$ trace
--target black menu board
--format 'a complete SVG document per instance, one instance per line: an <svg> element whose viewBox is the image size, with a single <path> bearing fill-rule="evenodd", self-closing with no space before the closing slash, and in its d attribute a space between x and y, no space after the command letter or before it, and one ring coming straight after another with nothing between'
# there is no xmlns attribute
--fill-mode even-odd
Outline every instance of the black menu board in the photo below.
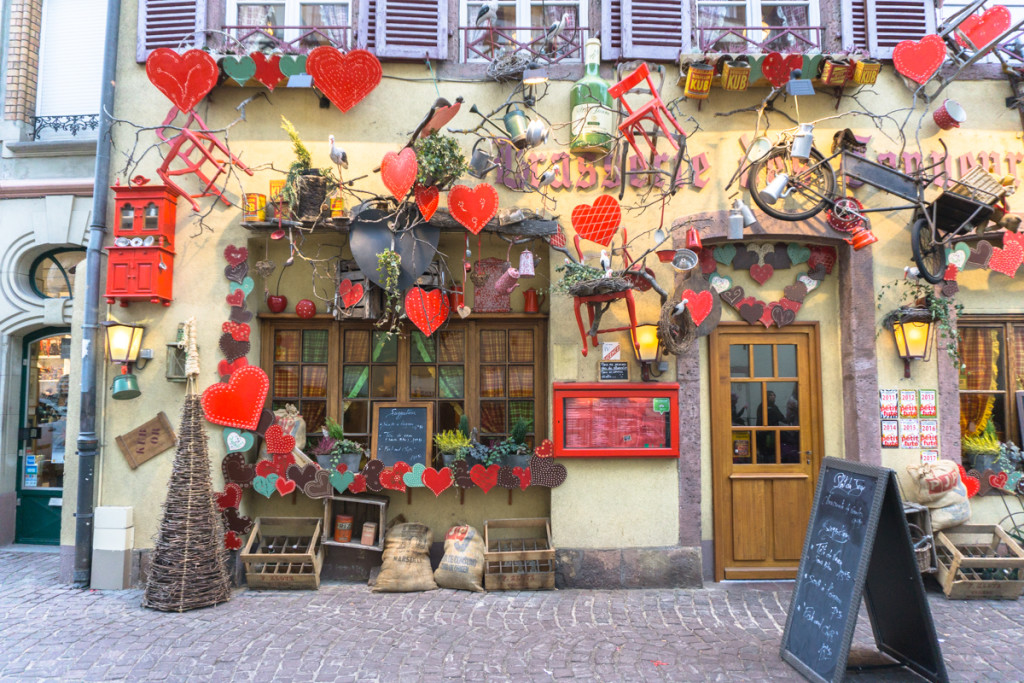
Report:
<svg viewBox="0 0 1024 683"><path fill-rule="evenodd" d="M410 465L421 464L429 466L429 457L432 440L433 405L429 403L379 403L374 406L373 442L373 457L383 462L388 468L398 462L404 462Z"/></svg>

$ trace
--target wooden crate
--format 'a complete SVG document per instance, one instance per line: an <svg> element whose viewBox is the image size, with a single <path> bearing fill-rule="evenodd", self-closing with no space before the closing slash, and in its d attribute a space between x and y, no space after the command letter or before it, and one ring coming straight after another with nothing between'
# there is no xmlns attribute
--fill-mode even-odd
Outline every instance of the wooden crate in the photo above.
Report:
<svg viewBox="0 0 1024 683"><path fill-rule="evenodd" d="M251 588L298 589L318 589L320 584L320 573L323 563L322 520L318 518L268 517L256 519L253 530L240 557L245 565L247 585Z"/></svg>
<svg viewBox="0 0 1024 683"><path fill-rule="evenodd" d="M554 589L555 550L551 544L550 518L520 518L514 519L489 520L484 523L485 556L484 586L488 590L533 590Z"/></svg>
<svg viewBox="0 0 1024 683"><path fill-rule="evenodd" d="M365 494L343 494L325 498L323 530L323 541L325 545L382 552L386 533L387 511L390 499L385 496L377 496ZM334 526L337 514L348 514L353 516L352 538L350 542L342 543L334 541ZM367 522L377 523L376 543L372 545L364 545L360 542L363 526Z"/></svg>
<svg viewBox="0 0 1024 683"><path fill-rule="evenodd" d="M998 525L962 525L957 527L936 533L936 547L938 563L937 577L947 597L953 599L1017 599L1024 590L1024 550Z"/></svg>

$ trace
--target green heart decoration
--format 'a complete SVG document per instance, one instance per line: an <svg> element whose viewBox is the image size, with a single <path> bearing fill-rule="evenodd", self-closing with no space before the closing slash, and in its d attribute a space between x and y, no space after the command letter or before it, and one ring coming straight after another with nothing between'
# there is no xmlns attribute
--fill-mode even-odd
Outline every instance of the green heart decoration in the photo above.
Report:
<svg viewBox="0 0 1024 683"><path fill-rule="evenodd" d="M254 288L254 282L251 276L245 277L241 283L231 282L229 289L229 294L239 289L243 291L246 298L247 298Z"/></svg>
<svg viewBox="0 0 1024 683"><path fill-rule="evenodd" d="M732 244L726 244L714 248L713 254L715 261L723 265L731 265L736 253L736 247Z"/></svg>
<svg viewBox="0 0 1024 683"><path fill-rule="evenodd" d="M809 259L811 254L811 250L808 246L797 243L790 243L787 247L787 253L793 266L807 262Z"/></svg>
<svg viewBox="0 0 1024 683"><path fill-rule="evenodd" d="M343 473L339 472L335 469L331 469L329 477L330 482L335 489L340 494L344 494L349 485L354 481L354 473L347 471Z"/></svg>
<svg viewBox="0 0 1024 683"><path fill-rule="evenodd" d="M223 436L227 449L227 453L240 452L244 452L250 450L254 444L255 438L251 432L232 428L224 430Z"/></svg>
<svg viewBox="0 0 1024 683"><path fill-rule="evenodd" d="M286 55L281 57L279 64L279 69L284 76L289 77L299 75L306 73L305 69L307 57L304 55Z"/></svg>
<svg viewBox="0 0 1024 683"><path fill-rule="evenodd" d="M821 54L815 55L804 55L803 60L802 77L813 79L818 77L821 64L825 56Z"/></svg>
<svg viewBox="0 0 1024 683"><path fill-rule="evenodd" d="M229 57L223 57L221 64L222 69L232 80L236 81L239 85L243 86L255 75L256 69L256 65L253 59L249 56L239 57Z"/></svg>
<svg viewBox="0 0 1024 683"><path fill-rule="evenodd" d="M276 482L279 477L276 473L272 473L264 477L256 476L253 481L253 487L257 492L269 499L276 490Z"/></svg>
<svg viewBox="0 0 1024 683"><path fill-rule="evenodd" d="M968 259L970 255L970 249L967 244L961 242L954 247L947 255L947 263L956 266L958 270L964 270Z"/></svg>
<svg viewBox="0 0 1024 683"><path fill-rule="evenodd" d="M425 485L421 479L426 468L424 464L415 464L410 472L406 472L403 476L403 481L407 487L424 487Z"/></svg>
<svg viewBox="0 0 1024 683"><path fill-rule="evenodd" d="M713 273L709 279L709 284L712 289L719 294L731 288L732 286L732 280L730 277L721 275L717 273Z"/></svg>

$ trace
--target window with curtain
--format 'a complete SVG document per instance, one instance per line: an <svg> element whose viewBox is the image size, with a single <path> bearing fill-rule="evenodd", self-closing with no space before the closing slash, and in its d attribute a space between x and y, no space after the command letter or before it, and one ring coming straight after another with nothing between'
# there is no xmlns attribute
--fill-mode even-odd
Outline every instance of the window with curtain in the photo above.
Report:
<svg viewBox="0 0 1024 683"><path fill-rule="evenodd" d="M506 36L514 36L517 41L524 44L544 37L549 27L561 21L563 16L567 16L561 35L546 43L542 42L533 45L533 49L554 58L559 58L559 52L572 48L566 38L572 37L577 44L585 43L585 37L573 35L576 30L587 26L587 4L580 0L549 1L545 0L498 0L496 17L478 20L483 2L479 0L460 0L460 27L478 27L479 31L465 32L463 39L472 42L482 40L469 55L470 61L484 59L478 52L488 55L492 52L497 53L511 44ZM582 61L582 55L573 55L573 61ZM520 29L514 32L510 30L516 27Z"/></svg>
<svg viewBox="0 0 1024 683"><path fill-rule="evenodd" d="M697 0L697 42L701 49L726 52L755 52L768 51L791 52L805 52L818 44L818 33L801 28L820 25L817 0Z"/></svg>
<svg viewBox="0 0 1024 683"><path fill-rule="evenodd" d="M265 35L252 35L244 40L246 49L256 50L274 47L274 39L285 42L299 41L298 45L308 51L320 45L331 44L340 47L348 46L348 30L351 25L351 4L349 0L330 2L305 2L298 0L279 0L268 2L250 2L246 0L228 0L227 15L227 25L260 28ZM249 31L239 29L236 33L244 37Z"/></svg>
<svg viewBox="0 0 1024 683"><path fill-rule="evenodd" d="M969 457L986 443L1007 442L1022 444L1017 403L1017 392L1024 392L1024 315L1013 318L992 319L965 317L959 323L962 364L959 384L960 410L960 425L965 457Z"/></svg>

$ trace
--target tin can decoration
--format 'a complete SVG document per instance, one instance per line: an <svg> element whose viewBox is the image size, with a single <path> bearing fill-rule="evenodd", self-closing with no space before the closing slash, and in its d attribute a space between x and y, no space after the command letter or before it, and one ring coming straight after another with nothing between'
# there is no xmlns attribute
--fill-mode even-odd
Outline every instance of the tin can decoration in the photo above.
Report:
<svg viewBox="0 0 1024 683"><path fill-rule="evenodd" d="M255 193L245 193L244 198L243 221L264 221L266 218L266 195Z"/></svg>
<svg viewBox="0 0 1024 683"><path fill-rule="evenodd" d="M855 83L863 85L870 85L875 83L881 68L881 62L871 59L856 61L852 78Z"/></svg>
<svg viewBox="0 0 1024 683"><path fill-rule="evenodd" d="M372 522L368 522L363 525L361 537L361 545L370 546L374 545L376 540L377 524Z"/></svg>
<svg viewBox="0 0 1024 683"><path fill-rule="evenodd" d="M748 88L751 69L749 63L742 60L731 60L724 63L722 70L721 81L721 86L724 90L733 91L742 91Z"/></svg>
<svg viewBox="0 0 1024 683"><path fill-rule="evenodd" d="M850 66L846 61L829 59L824 62L822 69L821 80L825 84L831 86L843 86L850 77Z"/></svg>
<svg viewBox="0 0 1024 683"><path fill-rule="evenodd" d="M707 98L710 92L714 71L713 65L708 64L694 63L689 65L684 92L685 97L689 99L703 100Z"/></svg>
<svg viewBox="0 0 1024 683"><path fill-rule="evenodd" d="M351 541L354 518L350 515L337 515L334 536L335 542L342 543L347 543Z"/></svg>
<svg viewBox="0 0 1024 683"><path fill-rule="evenodd" d="M330 204L332 218L340 218L344 216L344 212L345 206L343 197L332 197Z"/></svg>
<svg viewBox="0 0 1024 683"><path fill-rule="evenodd" d="M270 201L280 201L280 196L286 184L286 179L277 179L269 181L269 193Z"/></svg>

